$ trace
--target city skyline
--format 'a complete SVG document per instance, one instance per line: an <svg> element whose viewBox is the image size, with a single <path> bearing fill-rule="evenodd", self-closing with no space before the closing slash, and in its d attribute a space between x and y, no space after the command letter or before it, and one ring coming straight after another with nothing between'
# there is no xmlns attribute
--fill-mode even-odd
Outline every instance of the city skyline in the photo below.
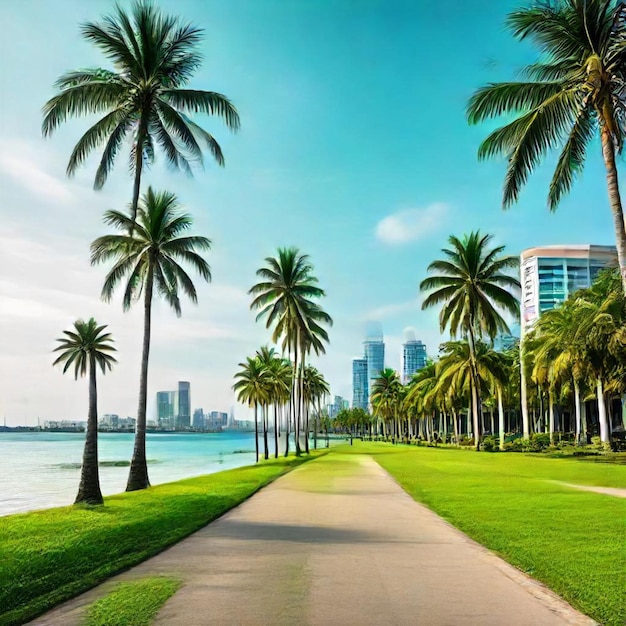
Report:
<svg viewBox="0 0 626 626"><path fill-rule="evenodd" d="M283 245L295 245L310 255L326 297L324 307L334 319L327 356L312 361L326 377L334 394L351 397L351 363L368 319L385 323L386 355L400 355L404 328L410 324L433 353L441 341L436 310L422 311L419 283L449 237L482 227L513 256L532 246L615 242L599 145L593 142L583 176L555 214L547 212L545 200L551 174L549 163L536 172L511 211L500 210L505 162L479 163L476 152L490 125L467 126L464 104L478 86L510 78L535 55L512 39L502 26L515 1L462 3L443 35L448 42L462 41L468 28L475 34L460 58L452 46L440 46L446 7L436 3L348 3L281 4L266 1L182 3L164 0L158 6L206 28L203 68L191 86L219 91L230 97L241 113L242 131L232 136L217 119L196 117L221 143L227 160L224 170L210 163L192 179L169 171L160 152L143 183L175 192L194 219L194 232L211 238L214 246L208 256L214 283L198 287L198 307L184 300L180 320L162 303L155 304L148 385L148 419L155 419L155 391L168 388L171 380L188 380L196 390L197 405L227 408L235 404L231 383L238 364L270 340L269 332L254 320L247 293L264 258ZM69 180L64 173L73 146L88 126L88 119L71 121L48 141L41 138L41 106L54 94L53 83L64 71L81 67L109 67L107 61L80 38L79 23L98 19L113 8L108 0L1 3L5 49L20 51L20 63L4 60L2 85L29 84L0 101L0 188L3 194L0 246L3 261L0 265L0 414L9 425L34 424L38 419L84 419L86 382L64 377L51 365L54 340L78 318L94 317L108 328L116 341L118 365L98 380L99 412L136 415L141 345L142 311L139 306L124 314L118 294L110 305L99 300L105 268L89 265L89 243L110 230L102 224L103 211L127 206L132 185L122 154L102 192L91 189L98 158L91 159ZM439 46L432 70L436 82L427 88L415 63L426 46ZM236 406L238 417L249 415L247 407Z"/></svg>

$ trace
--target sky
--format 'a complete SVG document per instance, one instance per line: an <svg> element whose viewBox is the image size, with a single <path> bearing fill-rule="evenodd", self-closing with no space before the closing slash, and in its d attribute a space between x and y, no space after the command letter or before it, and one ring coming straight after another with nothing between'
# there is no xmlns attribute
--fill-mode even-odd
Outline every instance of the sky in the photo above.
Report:
<svg viewBox="0 0 626 626"><path fill-rule="evenodd" d="M199 304L183 301L180 319L162 302L154 302L149 379L148 418L154 418L156 391L175 389L178 380L190 380L192 407L234 412L239 419L247 417L247 408L237 404L231 388L238 364L270 340L270 333L248 308L256 271L280 246L295 246L309 255L326 296L322 304L334 320L326 355L314 361L330 383L332 392L352 399L351 361L360 355L367 322L381 322L386 340L386 365L399 370L404 331L411 327L434 356L441 341L436 310L422 311L419 284L449 237L480 228L515 256L528 247L553 244L614 243L599 144L593 144L584 174L555 214L545 208L552 158L531 178L517 205L505 212L500 208L505 161L478 162L478 144L498 122L469 127L464 106L474 90L486 83L518 78L520 68L536 58L531 48L512 39L503 24L506 16L520 1L462 0L161 0L160 8L204 28L203 63L190 86L227 94L241 115L241 131L232 135L218 118L195 117L221 143L227 164L222 169L210 160L191 178L166 168L161 154L142 183L174 192L194 220L194 232L211 238L212 284L198 284ZM92 190L97 154L70 180L64 171L73 146L92 120L73 119L48 139L41 138L41 106L54 94L53 81L68 69L111 66L99 52L81 39L78 25L110 13L114 3L101 0L0 0L0 228L0 418L12 425L55 419L85 419L88 384L52 366L55 340L79 318L93 317L108 326L116 341L118 365L99 381L99 412L136 416L143 320L141 305L124 314L119 297L105 304L99 296L106 268L89 265L89 244L110 229L101 222L105 210L126 208L133 188L124 152L103 190Z"/></svg>

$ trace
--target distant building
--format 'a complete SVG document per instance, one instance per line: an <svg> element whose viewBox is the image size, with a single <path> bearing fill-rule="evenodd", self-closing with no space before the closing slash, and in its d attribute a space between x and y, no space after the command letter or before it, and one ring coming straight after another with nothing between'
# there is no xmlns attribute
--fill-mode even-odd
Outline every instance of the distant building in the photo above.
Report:
<svg viewBox="0 0 626 626"><path fill-rule="evenodd" d="M194 429L201 430L205 428L205 417L202 407L194 410L193 416L193 420L192 424Z"/></svg>
<svg viewBox="0 0 626 626"><path fill-rule="evenodd" d="M177 429L186 429L190 427L191 423L191 416L190 387L190 383L185 381L179 381L178 386L178 412L176 422Z"/></svg>
<svg viewBox="0 0 626 626"><path fill-rule="evenodd" d="M212 411L208 415L206 419L206 427L212 430L219 429L227 427L228 423L228 413L224 412Z"/></svg>
<svg viewBox="0 0 626 626"><path fill-rule="evenodd" d="M350 408L349 401L340 396L335 396L334 401L326 406L327 413L329 418L335 418L339 412Z"/></svg>
<svg viewBox="0 0 626 626"><path fill-rule="evenodd" d="M352 404L353 408L358 408L367 409L368 405L369 392L368 379L368 367L366 358L358 358L353 360L352 364L353 382L353 400Z"/></svg>
<svg viewBox="0 0 626 626"><path fill-rule="evenodd" d="M364 343L365 358L367 362L368 389L371 396L374 381L379 378L380 374L384 369L385 349L384 339L380 338L378 339L367 339Z"/></svg>
<svg viewBox="0 0 626 626"><path fill-rule="evenodd" d="M562 304L571 294L580 289L589 287L600 270L617 264L617 252L615 246L581 245L555 245L526 249L521 254L521 336L536 321L541 314Z"/></svg>
<svg viewBox="0 0 626 626"><path fill-rule="evenodd" d="M161 391L157 393L157 420L159 429L174 430L176 423L176 416L178 412L178 392L174 391Z"/></svg>
<svg viewBox="0 0 626 626"><path fill-rule="evenodd" d="M119 415L115 414L104 414L99 421L98 427L103 430L115 430L119 428Z"/></svg>
<svg viewBox="0 0 626 626"><path fill-rule="evenodd" d="M425 367L427 360L426 347L421 340L416 340L414 336L406 341L403 345L402 376L402 382L405 384L409 382L414 374Z"/></svg>
<svg viewBox="0 0 626 626"><path fill-rule="evenodd" d="M157 420L159 429L172 430L183 430L187 429L191 426L190 399L190 383L185 381L179 381L177 391L161 391L157 392Z"/></svg>

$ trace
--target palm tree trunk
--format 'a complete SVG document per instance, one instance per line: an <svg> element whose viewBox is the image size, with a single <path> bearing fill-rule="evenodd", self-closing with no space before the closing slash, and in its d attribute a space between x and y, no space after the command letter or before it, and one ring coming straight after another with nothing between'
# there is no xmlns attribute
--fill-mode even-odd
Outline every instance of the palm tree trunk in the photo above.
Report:
<svg viewBox="0 0 626 626"><path fill-rule="evenodd" d="M520 398L522 421L523 439L530 439L530 423L528 409L527 391L526 376L524 364L524 353L522 348L523 342L520 342Z"/></svg>
<svg viewBox="0 0 626 626"><path fill-rule="evenodd" d="M307 402L305 402L305 407L304 411L305 415L305 450L306 454L310 454L309 441L309 431L310 423L309 425L310 409L310 404Z"/></svg>
<svg viewBox="0 0 626 626"><path fill-rule="evenodd" d="M480 451L479 408L480 400L479 399L478 376L476 364L475 347L475 341L473 328L473 324L470 324L468 331L468 341L470 353L470 381L472 404L474 435L475 449Z"/></svg>
<svg viewBox="0 0 626 626"><path fill-rule="evenodd" d="M598 418L599 420L600 438L602 443L609 443L610 439L608 425L603 383L602 378L598 376L597 383Z"/></svg>
<svg viewBox="0 0 626 626"><path fill-rule="evenodd" d="M581 410L580 391L580 387L578 381L574 378L573 382L574 386L575 406L575 441L578 446L581 442Z"/></svg>
<svg viewBox="0 0 626 626"><path fill-rule="evenodd" d="M294 349L294 377L292 394L293 392L294 418L294 428L295 450L296 456L301 456L302 452L300 447L299 436L299 419L298 419L300 400L299 372L298 353L298 339L296 338Z"/></svg>
<svg viewBox="0 0 626 626"><path fill-rule="evenodd" d="M555 415L554 406L554 394L551 386L548 392L549 400L549 436L550 444L553 445L554 443Z"/></svg>
<svg viewBox="0 0 626 626"><path fill-rule="evenodd" d="M266 404L262 406L263 427L264 443L264 456L265 460L269 460L269 454L268 431L268 418L269 406L270 405Z"/></svg>
<svg viewBox="0 0 626 626"><path fill-rule="evenodd" d="M289 408L287 412L287 416L285 424L285 439L286 437L285 446L285 457L288 457L289 453L289 448L290 426L291 418L290 414L291 414L292 403L290 397L289 404Z"/></svg>
<svg viewBox="0 0 626 626"><path fill-rule="evenodd" d="M453 424L453 428L455 440L455 443L458 447L459 443L459 438L458 425L457 416L455 408L452 408Z"/></svg>
<svg viewBox="0 0 626 626"><path fill-rule="evenodd" d="M626 294L626 227L620 195L618 181L618 177L615 159L615 148L606 125L602 125L601 133L602 151L605 164L608 192L609 200L613 217L616 237L616 244L624 294Z"/></svg>
<svg viewBox="0 0 626 626"><path fill-rule="evenodd" d="M135 166L135 172L133 188L133 195L131 205L131 213L133 224L131 230L131 234L135 224L138 207L143 163L143 150L147 129L147 117L146 119L142 113L137 130L137 137L135 157L134 168Z"/></svg>
<svg viewBox="0 0 626 626"><path fill-rule="evenodd" d="M74 504L82 503L94 505L104 504L99 482L99 469L97 439L97 397L96 374L96 360L91 354L89 360L90 375L89 380L89 404L85 443L81 471L81 477L77 496Z"/></svg>
<svg viewBox="0 0 626 626"><path fill-rule="evenodd" d="M148 475L146 455L146 422L148 367L150 347L151 323L151 306L153 290L153 282L154 266L150 261L145 287L144 310L144 330L140 382L139 399L133 455L130 468L126 491L140 490L150 486Z"/></svg>
<svg viewBox="0 0 626 626"><path fill-rule="evenodd" d="M257 464L259 460L259 443L258 420L258 404L259 403L255 402L255 444L256 460Z"/></svg>
<svg viewBox="0 0 626 626"><path fill-rule="evenodd" d="M502 390L500 385L498 385L497 388L498 414L499 445L499 448L502 452L504 449L505 429L504 418L504 414L502 396Z"/></svg>
<svg viewBox="0 0 626 626"><path fill-rule="evenodd" d="M275 458L277 459L279 456L278 440L279 438L278 414L278 405L276 402L274 405L274 428Z"/></svg>

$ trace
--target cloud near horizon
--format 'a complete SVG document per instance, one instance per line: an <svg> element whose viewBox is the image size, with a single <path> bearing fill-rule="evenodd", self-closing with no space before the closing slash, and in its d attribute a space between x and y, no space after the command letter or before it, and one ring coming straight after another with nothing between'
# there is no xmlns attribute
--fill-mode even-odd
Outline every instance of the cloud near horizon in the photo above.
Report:
<svg viewBox="0 0 626 626"><path fill-rule="evenodd" d="M398 245L421 239L438 230L450 213L450 208L448 204L440 202L431 204L425 207L398 211L382 219L376 226L376 237L385 244Z"/></svg>

